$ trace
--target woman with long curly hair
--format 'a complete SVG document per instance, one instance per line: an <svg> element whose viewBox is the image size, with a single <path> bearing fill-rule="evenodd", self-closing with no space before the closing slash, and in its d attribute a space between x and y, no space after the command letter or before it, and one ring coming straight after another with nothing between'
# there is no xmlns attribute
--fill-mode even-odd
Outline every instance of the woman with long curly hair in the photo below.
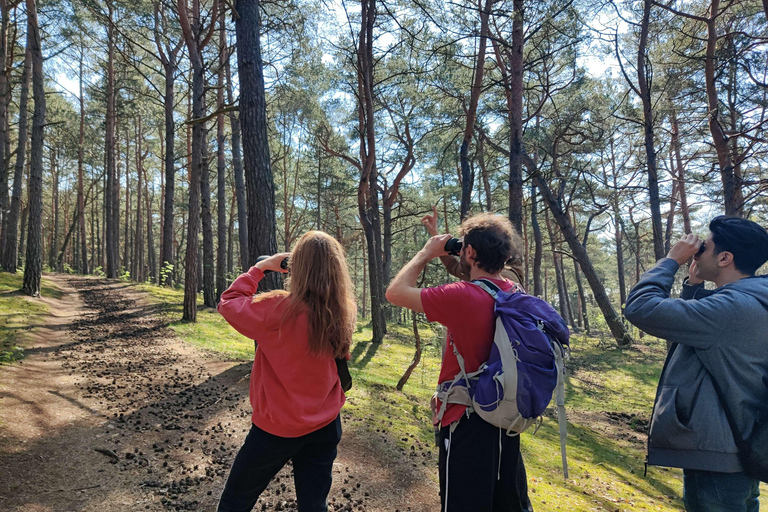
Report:
<svg viewBox="0 0 768 512"><path fill-rule="evenodd" d="M340 410L345 401L335 359L347 359L356 321L355 299L343 248L334 238L322 232L310 231L302 236L291 253L280 253L259 262L242 275L222 294L218 311L238 332L258 342L250 379L250 401L253 409L251 429L233 464L218 506L218 512L249 512L272 478L288 461L292 459L298 507L301 512L327 511L327 496L331 486L333 464L341 434ZM288 272L280 267L285 258L289 259L290 276L286 291L278 290L254 295L265 271Z"/></svg>

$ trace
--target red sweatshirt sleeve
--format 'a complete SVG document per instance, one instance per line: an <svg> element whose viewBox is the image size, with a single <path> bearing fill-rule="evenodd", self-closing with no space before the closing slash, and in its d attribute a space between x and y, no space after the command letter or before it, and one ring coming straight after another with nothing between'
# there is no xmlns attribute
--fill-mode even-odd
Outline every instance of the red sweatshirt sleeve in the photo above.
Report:
<svg viewBox="0 0 768 512"><path fill-rule="evenodd" d="M273 323L274 318L275 300L267 300L254 302L254 295L257 290L258 284L264 276L263 271L254 266L246 273L240 275L227 290L222 293L218 307L219 312L235 330L247 337L259 341L268 323Z"/></svg>

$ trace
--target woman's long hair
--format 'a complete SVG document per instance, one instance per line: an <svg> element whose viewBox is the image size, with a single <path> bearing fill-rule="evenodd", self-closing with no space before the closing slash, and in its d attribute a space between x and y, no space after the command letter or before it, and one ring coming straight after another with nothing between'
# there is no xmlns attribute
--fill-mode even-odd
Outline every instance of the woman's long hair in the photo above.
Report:
<svg viewBox="0 0 768 512"><path fill-rule="evenodd" d="M329 235L320 231L309 231L300 238L290 256L289 266L291 273L287 286L290 293L287 299L289 303L282 316L282 322L290 321L303 311L307 315L309 329L309 346L311 354L332 356L339 358L347 357L357 318L354 294L343 248L339 242Z"/></svg>

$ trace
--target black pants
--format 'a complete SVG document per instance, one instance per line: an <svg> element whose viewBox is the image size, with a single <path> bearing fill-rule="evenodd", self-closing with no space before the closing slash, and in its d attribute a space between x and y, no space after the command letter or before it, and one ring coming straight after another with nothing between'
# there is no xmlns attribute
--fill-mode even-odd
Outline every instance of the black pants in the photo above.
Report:
<svg viewBox="0 0 768 512"><path fill-rule="evenodd" d="M296 438L284 438L270 434L253 425L233 464L218 506L218 512L250 512L260 496L271 480L289 460L293 460L294 478L298 507L300 512L327 512L327 496L331 488L333 463L337 454L337 445L341 437L341 420L338 416L334 422L312 433Z"/></svg>
<svg viewBox="0 0 768 512"><path fill-rule="evenodd" d="M520 436L507 436L503 430L484 421L476 413L461 418L453 432L447 426L440 430L439 473L442 512L527 512L532 511L527 492L527 478L520 450Z"/></svg>

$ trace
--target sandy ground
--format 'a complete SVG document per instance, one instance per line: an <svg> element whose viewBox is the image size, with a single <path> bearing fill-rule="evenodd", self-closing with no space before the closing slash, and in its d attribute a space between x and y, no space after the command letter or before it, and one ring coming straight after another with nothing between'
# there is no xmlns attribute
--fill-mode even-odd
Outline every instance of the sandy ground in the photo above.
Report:
<svg viewBox="0 0 768 512"><path fill-rule="evenodd" d="M249 427L250 409L247 398L250 365L234 361L224 361L201 352L178 339L140 292L119 281L51 274L45 276L65 293L60 299L41 298L51 311L45 323L32 328L33 339L22 362L0 368L0 512L214 510L230 466ZM434 452L415 440L410 451L394 448L395 443L373 425L349 421L343 414L344 433L334 471L334 484L329 497L329 511L439 511ZM279 473L253 510L296 510L290 464Z"/></svg>

